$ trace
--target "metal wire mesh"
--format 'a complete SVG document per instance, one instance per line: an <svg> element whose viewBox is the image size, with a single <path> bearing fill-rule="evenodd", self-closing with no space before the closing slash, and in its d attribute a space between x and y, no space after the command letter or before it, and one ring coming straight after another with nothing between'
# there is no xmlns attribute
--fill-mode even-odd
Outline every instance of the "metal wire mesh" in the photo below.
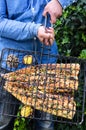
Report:
<svg viewBox="0 0 86 130"><path fill-rule="evenodd" d="M33 51L29 51L17 50L7 48L2 51L0 65L1 74L0 78L0 98L1 96L0 102L4 104L3 109L0 113L1 114L12 116L17 116L16 111L19 106L24 106L21 110L20 114L21 118L23 116L27 118L43 120L47 120L57 122L75 124L82 123L84 119L84 112L86 85L86 61L72 57L68 57L57 55L45 54ZM40 62L42 58L43 55L49 59L55 58L56 59L56 63L52 63L42 64L42 62L38 63L37 57L40 57ZM50 114L49 119L47 115L47 114ZM4 98L4 100L1 99ZM38 111L38 116L37 114Z"/></svg>

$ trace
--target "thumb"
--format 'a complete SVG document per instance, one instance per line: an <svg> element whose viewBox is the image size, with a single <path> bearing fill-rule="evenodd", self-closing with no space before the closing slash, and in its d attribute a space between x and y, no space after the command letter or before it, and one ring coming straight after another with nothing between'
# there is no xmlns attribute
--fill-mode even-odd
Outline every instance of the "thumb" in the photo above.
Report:
<svg viewBox="0 0 86 130"><path fill-rule="evenodd" d="M45 16L46 18L48 11L46 9L46 7L43 12L43 16Z"/></svg>

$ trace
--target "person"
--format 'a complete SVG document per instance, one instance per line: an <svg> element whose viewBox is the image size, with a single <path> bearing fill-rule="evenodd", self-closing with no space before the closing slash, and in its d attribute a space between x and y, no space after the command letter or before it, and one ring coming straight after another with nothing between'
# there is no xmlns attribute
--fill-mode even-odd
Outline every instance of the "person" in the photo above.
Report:
<svg viewBox="0 0 86 130"><path fill-rule="evenodd" d="M46 53L48 50L48 46L50 47L50 54L57 54L58 52L58 50L56 42L54 39L54 31L52 27L51 28L51 24L55 23L58 17L59 18L62 14L62 9L65 8L74 2L76 1L72 0L67 0L69 1L61 0L21 0L14 1L6 0L0 0L0 56L1 54L1 53L4 48L8 48L24 50L28 51L29 50L33 50L35 45L37 46L36 50L40 52L41 52L41 46L44 45L44 48L43 53ZM47 121L41 122L42 121L38 122L37 122L40 130L53 130L54 128L52 122L45 122ZM44 56L42 59L41 63L55 63L56 61L56 59L52 58L46 59L48 58ZM8 123L7 121L3 126L1 124L0 129L5 128ZM47 16L47 23L45 28L45 20ZM40 63L40 59L38 56L38 63ZM47 115L49 119L49 117L52 115ZM2 105L1 103L0 107ZM0 112L2 110L1 108ZM51 43L51 46L48 45L50 45ZM1 121L1 117L0 119Z"/></svg>

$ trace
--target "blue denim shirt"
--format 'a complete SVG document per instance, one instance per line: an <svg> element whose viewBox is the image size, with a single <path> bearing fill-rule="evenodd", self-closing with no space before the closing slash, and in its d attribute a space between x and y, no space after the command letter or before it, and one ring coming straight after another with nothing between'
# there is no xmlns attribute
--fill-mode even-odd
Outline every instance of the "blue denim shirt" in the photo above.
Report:
<svg viewBox="0 0 86 130"><path fill-rule="evenodd" d="M78 0L59 0L59 1L61 4L63 8L65 8L73 3L77 1Z"/></svg>
<svg viewBox="0 0 86 130"><path fill-rule="evenodd" d="M50 0L0 0L0 54L3 48L11 48L23 50L33 50L33 48L36 44L37 46L37 51L41 51L41 47L42 43L40 43L40 41L36 38L34 41L34 37L38 36L37 35L37 32L40 25L41 24L45 25L45 17L43 16L42 15L44 8L46 5ZM55 40L52 46L51 45L51 49L50 53L53 54L57 54L58 52L57 46ZM59 0L59 1L63 7L66 6L67 6L73 2L73 0L67 0L67 2L64 0ZM55 59L50 59L50 61L47 61L46 57L44 57L42 62L55 62ZM47 24L48 22L47 26L51 26L50 23L50 17L48 17ZM45 54L47 51L47 47L45 47L44 52Z"/></svg>

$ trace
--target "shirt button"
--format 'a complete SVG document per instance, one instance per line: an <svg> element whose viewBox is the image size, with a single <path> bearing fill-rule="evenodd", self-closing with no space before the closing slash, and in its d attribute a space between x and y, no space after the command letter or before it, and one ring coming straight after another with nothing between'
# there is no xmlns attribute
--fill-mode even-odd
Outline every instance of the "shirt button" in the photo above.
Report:
<svg viewBox="0 0 86 130"><path fill-rule="evenodd" d="M36 37L34 37L34 40L36 40Z"/></svg>
<svg viewBox="0 0 86 130"><path fill-rule="evenodd" d="M34 10L36 9L32 8L32 12L36 11Z"/></svg>

